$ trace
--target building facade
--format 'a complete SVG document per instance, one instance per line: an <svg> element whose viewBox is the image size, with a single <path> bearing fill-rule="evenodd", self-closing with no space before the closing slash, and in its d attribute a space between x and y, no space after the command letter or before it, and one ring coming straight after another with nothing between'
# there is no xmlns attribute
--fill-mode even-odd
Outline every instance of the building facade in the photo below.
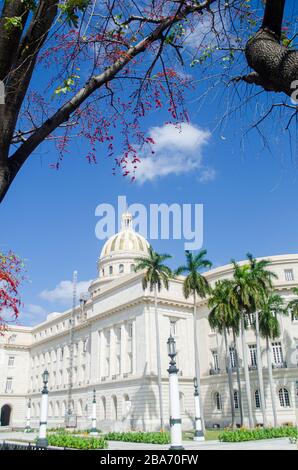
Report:
<svg viewBox="0 0 298 470"><path fill-rule="evenodd" d="M77 418L77 427L90 429L93 389L96 389L98 427L103 430L159 430L159 417L153 293L142 288L142 273L135 273L136 258L146 255L149 246L147 241L133 230L131 214L125 213L122 230L105 243L98 261L98 277L90 285L88 299L80 302L76 309L48 315L47 320L33 327L13 326L0 340L0 405L2 426L25 427L27 404L31 398L31 427L38 427L39 422L42 381L41 374L46 368L49 372L49 427L63 426L68 406L70 374L72 379L71 407ZM183 295L183 277L171 281L168 290L162 289L158 301L161 353L162 387L165 422L169 417L169 402L167 340L170 333L175 337L178 351L177 360L179 370L180 400L183 428L192 429L194 425L194 388L193 306L191 299L186 300ZM208 427L229 425L231 417L223 338L209 327L207 301L198 300L198 338L201 380L201 397L205 422ZM297 404L295 384L298 379L298 321L288 317L280 318L281 336L272 342L272 354L275 397L279 423L294 423ZM270 256L272 270L277 274L275 289L288 301L293 298L292 289L298 285L298 255ZM253 327L246 331L254 419L256 424L262 423L256 366L256 341ZM273 425L273 419L264 340L262 342L262 360L268 421ZM232 265L228 265L205 272L205 276L213 286L217 280L232 277ZM243 406L246 423L248 418L240 341L237 337ZM240 423L239 398L235 369L233 375L236 416ZM235 366L235 348L233 338L229 337L231 364Z"/></svg>

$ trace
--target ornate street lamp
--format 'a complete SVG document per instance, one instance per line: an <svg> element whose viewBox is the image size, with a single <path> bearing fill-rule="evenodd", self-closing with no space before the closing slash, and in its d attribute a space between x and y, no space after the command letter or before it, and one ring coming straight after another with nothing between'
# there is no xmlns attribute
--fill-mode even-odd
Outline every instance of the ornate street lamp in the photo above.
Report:
<svg viewBox="0 0 298 470"><path fill-rule="evenodd" d="M31 428L30 424L31 416L31 398L29 398L27 406L27 410L26 423L25 432L30 432Z"/></svg>
<svg viewBox="0 0 298 470"><path fill-rule="evenodd" d="M98 435L97 429L97 425L96 408L96 391L94 388L93 393L92 410L92 427L90 431L90 435L94 435L92 436Z"/></svg>
<svg viewBox="0 0 298 470"><path fill-rule="evenodd" d="M194 390L195 410L195 428L194 441L204 441L204 434L202 428L202 422L200 414L200 401L199 394L197 377L194 377L193 381L194 383Z"/></svg>
<svg viewBox="0 0 298 470"><path fill-rule="evenodd" d="M36 445L42 447L47 447L48 445L48 441L46 437L47 428L48 406L48 390L47 385L48 383L49 373L46 369L42 375L43 384L44 384L43 388L41 392L42 393L41 404L41 413L40 417L39 436L37 440Z"/></svg>
<svg viewBox="0 0 298 470"><path fill-rule="evenodd" d="M170 450L183 450L182 441L182 431L181 427L180 406L179 394L178 377L178 367L177 369L175 358L177 354L176 349L176 345L175 340L171 334L167 342L168 350L168 354L170 358L170 362L168 370L169 376L170 400L170 423L171 445Z"/></svg>

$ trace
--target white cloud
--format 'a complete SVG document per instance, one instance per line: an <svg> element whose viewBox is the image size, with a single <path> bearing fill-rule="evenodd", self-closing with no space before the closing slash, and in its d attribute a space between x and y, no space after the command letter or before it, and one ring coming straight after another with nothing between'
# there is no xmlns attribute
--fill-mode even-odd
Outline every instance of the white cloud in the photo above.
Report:
<svg viewBox="0 0 298 470"><path fill-rule="evenodd" d="M216 175L216 171L212 168L208 167L205 167L201 169L201 172L198 178L198 181L201 183L206 183L215 179Z"/></svg>
<svg viewBox="0 0 298 470"><path fill-rule="evenodd" d="M230 23L229 17L222 11L214 11L212 14L196 15L197 21L195 25L186 29L184 44L187 47L193 50L199 50L202 48L211 47L215 47L226 43L227 33L225 32L229 30L228 26ZM231 34L229 34L229 38L231 39Z"/></svg>
<svg viewBox="0 0 298 470"><path fill-rule="evenodd" d="M19 318L20 324L31 325L33 325L41 322L45 320L47 315L47 310L43 307L41 305L35 304L25 304L24 309L21 313L20 317Z"/></svg>
<svg viewBox="0 0 298 470"><path fill-rule="evenodd" d="M43 315L46 313L46 308L45 310L42 306L35 304L28 304L26 307L26 309L30 314Z"/></svg>
<svg viewBox="0 0 298 470"><path fill-rule="evenodd" d="M51 302L58 302L65 303L71 301L73 296L73 285L72 281L64 280L57 284L55 288L51 290L43 290L39 295L41 299ZM86 281L82 281L77 283L77 294L78 298L83 294L87 292L91 282L93 282L90 280Z"/></svg>
<svg viewBox="0 0 298 470"><path fill-rule="evenodd" d="M202 166L202 147L208 143L211 136L210 132L188 123L181 123L178 125L168 123L159 127L152 127L149 131L149 136L156 142L151 146L146 146L139 150L140 163L138 163L136 171L136 178L137 182L142 183L146 181L151 181L158 177L164 177L172 174L177 175L189 173L195 171L199 173Z"/></svg>

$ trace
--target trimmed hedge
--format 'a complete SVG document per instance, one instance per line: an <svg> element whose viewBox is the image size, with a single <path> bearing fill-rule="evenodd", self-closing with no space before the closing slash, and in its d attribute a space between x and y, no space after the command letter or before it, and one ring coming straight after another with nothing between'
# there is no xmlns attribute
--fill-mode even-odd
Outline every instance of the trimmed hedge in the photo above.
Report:
<svg viewBox="0 0 298 470"><path fill-rule="evenodd" d="M49 445L59 447L72 448L84 450L101 449L105 449L109 446L104 438L99 438L91 437L85 438L65 433L60 432L56 434L51 434L47 436L48 441Z"/></svg>
<svg viewBox="0 0 298 470"><path fill-rule="evenodd" d="M104 439L114 441L133 442L137 443L160 444L170 444L170 434L167 432L111 432L104 435Z"/></svg>
<svg viewBox="0 0 298 470"><path fill-rule="evenodd" d="M238 430L227 430L220 433L218 437L221 442L240 442L245 441L266 439L279 438L285 437L296 438L298 437L298 432L296 427L288 426L276 428L262 428L248 429L242 428Z"/></svg>

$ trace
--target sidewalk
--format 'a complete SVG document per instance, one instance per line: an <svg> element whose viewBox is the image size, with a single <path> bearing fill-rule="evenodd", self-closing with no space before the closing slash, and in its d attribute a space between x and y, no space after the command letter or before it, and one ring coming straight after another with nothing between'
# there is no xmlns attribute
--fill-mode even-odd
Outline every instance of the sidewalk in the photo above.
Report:
<svg viewBox="0 0 298 470"><path fill-rule="evenodd" d="M251 441L239 443L222 443L218 441L209 441L201 442L187 441L183 442L184 450L297 450L296 445L290 443L288 438L283 438L279 439L275 439L255 441ZM167 445L144 444L128 442L109 441L109 450L169 450L169 446ZM14 441L33 442L37 435L35 432L29 433L10 431L0 433L0 441L6 440Z"/></svg>

